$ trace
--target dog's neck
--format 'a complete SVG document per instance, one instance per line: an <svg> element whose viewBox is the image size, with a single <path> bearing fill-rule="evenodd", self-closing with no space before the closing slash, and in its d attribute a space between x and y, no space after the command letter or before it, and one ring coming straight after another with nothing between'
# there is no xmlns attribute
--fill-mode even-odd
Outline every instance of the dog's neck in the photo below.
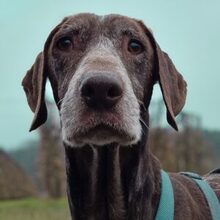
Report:
<svg viewBox="0 0 220 220"><path fill-rule="evenodd" d="M65 145L66 154L68 198L72 217L75 220L140 220L153 219L157 210L158 203L160 195L160 167L159 163L150 152L146 144L148 135L145 134L137 145L130 147L119 146L118 144L113 144L99 147L91 146L85 146L81 148L71 148ZM144 132L148 132L146 128Z"/></svg>

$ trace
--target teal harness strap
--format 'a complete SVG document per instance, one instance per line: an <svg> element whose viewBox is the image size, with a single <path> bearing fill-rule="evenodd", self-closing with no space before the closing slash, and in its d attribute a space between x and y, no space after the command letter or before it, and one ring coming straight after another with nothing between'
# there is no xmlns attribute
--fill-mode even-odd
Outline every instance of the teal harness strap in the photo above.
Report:
<svg viewBox="0 0 220 220"><path fill-rule="evenodd" d="M161 192L160 200L156 216L155 220L173 220L174 218L174 197L172 184L169 176L165 171L161 170Z"/></svg>
<svg viewBox="0 0 220 220"><path fill-rule="evenodd" d="M158 208L155 220L173 220L174 218L174 196L172 184L169 176L165 171L161 170L161 194ZM206 181L202 179L202 177L197 174L189 172L181 172L180 174L190 177L191 179L195 181L205 195L207 202L209 206L212 218L212 220L220 220L220 203L214 191Z"/></svg>
<svg viewBox="0 0 220 220"><path fill-rule="evenodd" d="M220 220L220 203L215 193L208 183L204 180L203 181L202 177L197 174L189 172L181 172L181 174L185 175L193 179L197 184L203 192L205 196L209 206L212 218L212 220Z"/></svg>

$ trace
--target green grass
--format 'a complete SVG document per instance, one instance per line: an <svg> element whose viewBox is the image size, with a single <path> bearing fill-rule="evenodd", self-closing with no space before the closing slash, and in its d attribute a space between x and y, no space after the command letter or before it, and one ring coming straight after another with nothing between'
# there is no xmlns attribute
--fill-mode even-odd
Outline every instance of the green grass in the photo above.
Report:
<svg viewBox="0 0 220 220"><path fill-rule="evenodd" d="M2 201L0 201L0 220L70 220L69 213L68 205L66 199L50 200L52 199L26 199L22 200Z"/></svg>

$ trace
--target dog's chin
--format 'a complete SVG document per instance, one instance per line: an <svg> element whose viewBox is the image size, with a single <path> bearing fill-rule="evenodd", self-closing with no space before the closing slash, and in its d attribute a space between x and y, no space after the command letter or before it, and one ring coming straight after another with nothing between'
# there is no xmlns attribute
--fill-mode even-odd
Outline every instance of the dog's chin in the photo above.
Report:
<svg viewBox="0 0 220 220"><path fill-rule="evenodd" d="M75 134L71 137L67 137L63 134L63 140L66 145L72 147L81 147L86 145L90 145L101 146L108 145L112 143L116 143L122 146L130 146L137 143L139 139L138 135L132 134L127 133L129 132L124 131L108 126L99 125L97 126L84 131L82 130Z"/></svg>

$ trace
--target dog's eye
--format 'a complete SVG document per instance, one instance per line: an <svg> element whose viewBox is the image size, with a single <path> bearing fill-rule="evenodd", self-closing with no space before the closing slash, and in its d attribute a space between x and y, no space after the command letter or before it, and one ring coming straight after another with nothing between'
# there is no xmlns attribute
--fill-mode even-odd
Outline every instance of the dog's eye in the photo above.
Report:
<svg viewBox="0 0 220 220"><path fill-rule="evenodd" d="M59 39L57 43L57 46L60 50L67 51L71 50L73 47L73 43L71 39L72 38L66 37L62 37L64 38Z"/></svg>
<svg viewBox="0 0 220 220"><path fill-rule="evenodd" d="M142 43L137 40L133 39L131 39L128 44L128 51L131 53L135 54L139 54L143 52L144 51L144 47L143 47Z"/></svg>

